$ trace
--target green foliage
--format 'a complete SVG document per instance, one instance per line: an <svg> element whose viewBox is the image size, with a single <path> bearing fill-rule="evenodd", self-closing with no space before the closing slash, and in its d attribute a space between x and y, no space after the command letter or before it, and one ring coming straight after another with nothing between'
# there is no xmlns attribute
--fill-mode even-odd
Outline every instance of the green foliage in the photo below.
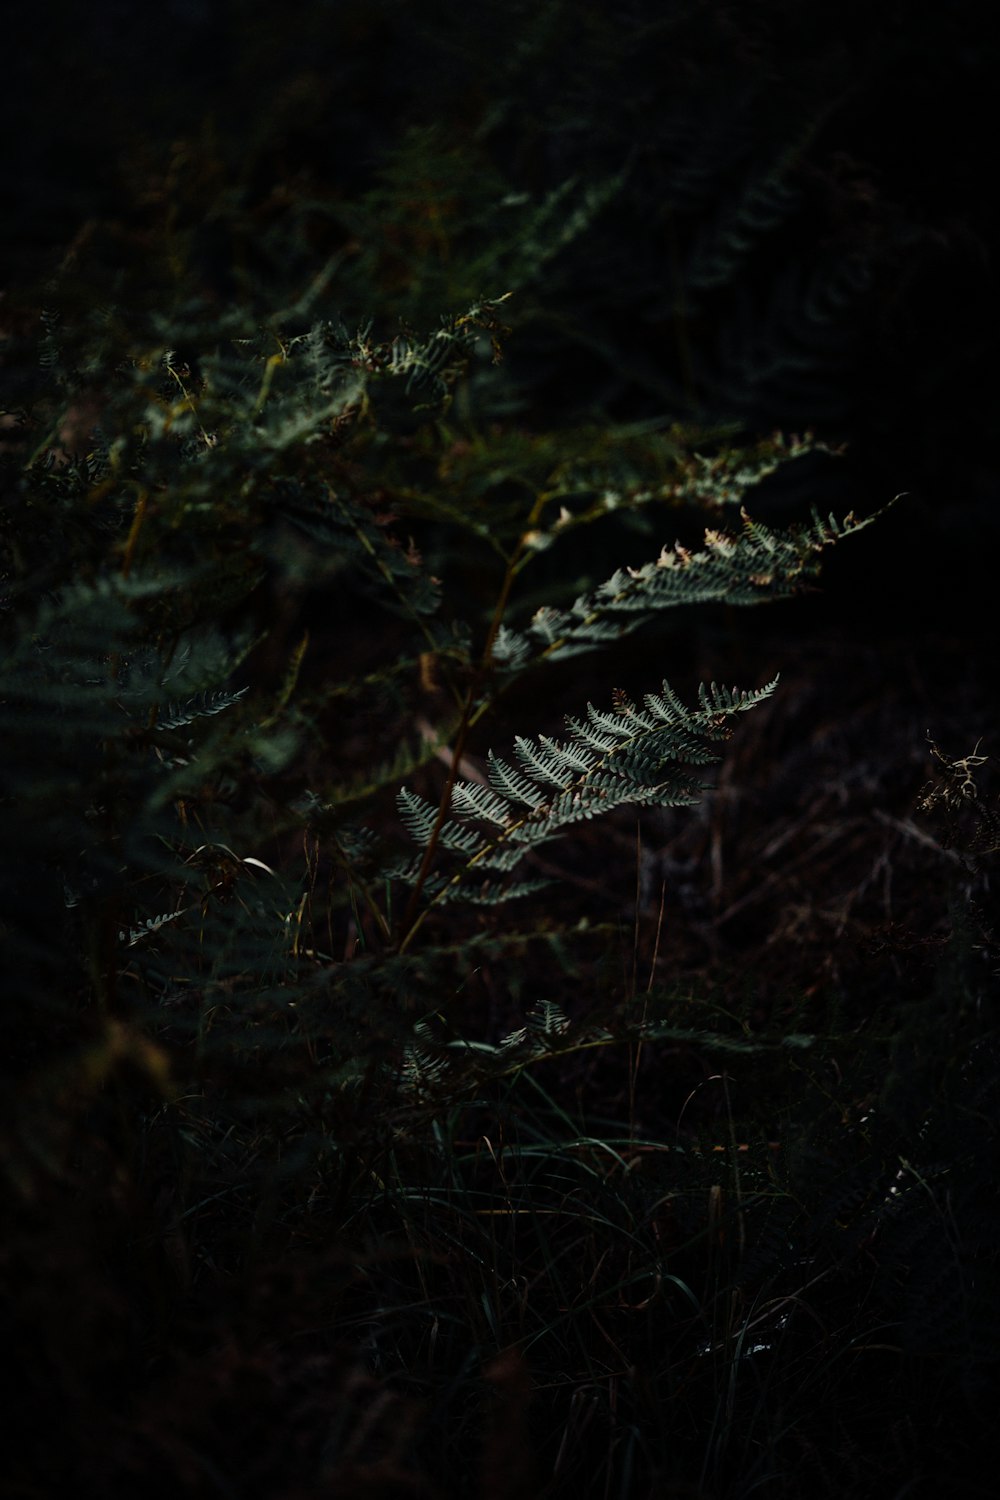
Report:
<svg viewBox="0 0 1000 1500"><path fill-rule="evenodd" d="M824 554L869 524L847 516L779 529L748 515L758 483L822 445L778 436L751 445L663 423L526 426L502 356L508 298L498 295L424 329L348 328L317 306L285 328L191 302L172 313L47 316L11 358L30 353L5 426L0 706L3 847L0 926L19 1018L7 1066L23 1075L8 1144L7 1192L25 1228L16 1253L31 1258L35 1206L80 1217L80 1254L120 1268L129 1295L152 1309L97 1373L129 1390L134 1430L154 1432L187 1378L163 1366L178 1308L197 1323L222 1283L258 1288L306 1248L337 1270L315 1316L351 1347L348 1369L327 1373L339 1396L316 1463L348 1492L376 1484L359 1459L385 1395L405 1407L407 1378L423 1386L426 1436L393 1450L402 1470L471 1491L502 1445L485 1412L489 1392L556 1484L595 1493L695 1480L706 1493L740 1495L797 1473L789 1433L836 1453L853 1422L825 1407L827 1366L879 1342L882 1320L914 1360L943 1348L978 1400L993 1373L988 1339L965 1346L961 1329L988 1316L989 1299L968 1268L996 1224L993 1204L980 1204L993 1101L992 1040L974 1020L973 984L943 984L959 1049L950 1069L928 1066L929 1008L895 1034L819 1020L800 998L762 1021L704 991L637 979L638 925L630 980L614 976L616 924L581 915L556 889L552 845L600 861L625 813L698 815L722 746L777 697L777 679L755 688L701 685L691 706L659 673L635 698L613 683L625 653L665 651L676 609L778 602L815 580ZM646 1106L652 1125L637 1127L635 1094L644 1059L696 1058L724 1102L681 1126L688 1100ZM148 1464L121 1436L82 1440L95 1489L122 1494ZM581 1069L590 1058L613 1061L628 1077L613 1118L594 1116ZM226 1444L182 1409L169 1484ZM536 1373L540 1436L519 1410L496 1356ZM272 1352L281 1345L280 1290L240 1313ZM833 1056L850 1056L852 1094L877 1100L864 1118L822 1082ZM229 1379L214 1353L199 1365L208 1413ZM734 1104L730 1068L752 1065L762 1099ZM246 1492L272 1492L242 1451L225 1459ZM818 1285L851 1332L838 1342L811 1304ZM857 1316L856 1278L877 1244L871 1307ZM114 1238L79 1183L105 1188ZM367 1379L385 1385L360 1415L350 1401ZM284 1389L271 1353L257 1371L267 1389ZM949 1197L958 1167L975 1186Z"/></svg>
<svg viewBox="0 0 1000 1500"><path fill-rule="evenodd" d="M486 785L457 780L451 786L450 805L461 821L450 817L439 823L439 808L403 788L398 798L401 820L413 839L426 850L435 839L441 848L457 852L463 861L455 874L425 881L424 888L436 903L463 899L487 905L535 891L545 882L517 882L493 888L491 874L472 891L468 882L485 872L512 873L531 850L551 841L575 823L621 807L671 807L696 803L699 786L677 766L704 764L716 759L707 745L725 730L727 718L764 700L774 691L775 682L754 693L701 688L701 710L687 713L664 681L662 695L646 694L644 710L621 698L613 712L601 712L588 704L587 721L568 720L572 739L561 743L543 735L537 742L520 736L515 743L516 767L489 752ZM420 878L420 860L412 867L393 870L394 877L409 882Z"/></svg>
<svg viewBox="0 0 1000 1500"><path fill-rule="evenodd" d="M282 828L330 841L341 876L328 893L331 913L350 909L362 940L407 947L429 910L455 898L488 903L537 891L539 880L505 881L525 857L576 822L624 806L669 806L696 801L698 786L683 768L707 763L727 721L773 691L702 690L699 709L687 711L670 688L569 720L569 740L516 738L514 764L490 752L479 780L449 777L438 803L405 788L398 794L404 826L423 849L414 863L376 861L340 823L339 808L369 800L397 774L447 752L458 766L475 726L527 672L623 638L670 607L709 600L748 604L789 593L814 572L819 553L856 522L778 533L746 518L736 537L709 527L702 550L663 547L656 563L618 569L563 607L545 604L515 629L522 572L576 527L692 500L703 477L709 509L737 497L809 446L776 439L746 455L703 456L674 431L665 446L660 432L532 438L519 503L504 502L492 530L493 480L471 511L461 503L470 473L445 467L458 442L445 422L457 392L466 406L466 449L503 468L521 435L472 426L477 392L469 361L486 338L499 359L499 303L482 301L429 334L380 338L320 320L302 334L243 330L234 314L218 323L193 306L171 326L154 314L147 344L109 308L87 330L46 314L41 332L42 377L27 384L5 457L14 495L5 530L9 602L3 689L12 842L30 825L38 867L66 887L71 909L102 891L135 952L123 982L148 1000L223 974L253 988L261 963L291 985L314 981L303 969L302 911L324 926L301 874L280 897L243 899L247 868L267 871ZM328 668L308 682L308 635L277 666L285 681L262 683L260 617L280 598L286 613L334 587L340 604L320 629ZM413 534L403 546L402 527L414 526L452 571L468 542L492 550L497 603L467 620L452 614ZM415 755L402 733L384 771L371 774L365 742L414 711L414 666L435 714ZM388 879L412 887L404 926L395 926L377 894ZM660 477L652 489L619 474L612 492L607 458L626 455L629 477L646 465ZM81 452L83 392L98 389L100 423ZM352 670L351 632L362 624L384 656L362 647L365 671ZM227 910L223 960L208 940L221 901ZM351 1030L329 1060L338 1069L356 1061ZM325 719L334 706L351 730L331 741ZM301 783L302 759L325 768L318 783ZM443 851L462 856L458 873L437 867ZM439 486L418 478L435 461ZM37 743L50 747L40 776Z"/></svg>

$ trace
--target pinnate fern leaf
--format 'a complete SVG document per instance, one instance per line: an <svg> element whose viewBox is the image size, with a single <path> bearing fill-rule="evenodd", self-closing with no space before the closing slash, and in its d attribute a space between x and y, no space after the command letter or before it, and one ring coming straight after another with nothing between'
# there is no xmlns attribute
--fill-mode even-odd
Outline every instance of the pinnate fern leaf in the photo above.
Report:
<svg viewBox="0 0 1000 1500"><path fill-rule="evenodd" d="M588 705L587 719L567 718L569 737L561 742L548 736L515 738L514 765L489 752L487 785L457 779L452 790L449 815L442 820L438 808L405 787L396 797L401 819L411 838L425 849L435 842L442 851L460 856L459 866L443 878L439 870L424 886L430 905L463 901L490 905L538 890L541 881L503 882L529 851L561 835L568 827L623 806L678 806L695 804L703 787L686 769L718 760L713 744L727 733L727 720L758 705L773 693L777 679L751 692L712 684L700 687L698 708L687 711L665 681L660 692L647 694L641 708L619 693L611 710ZM422 860L396 863L382 873L410 885L419 880Z"/></svg>
<svg viewBox="0 0 1000 1500"><path fill-rule="evenodd" d="M782 530L773 529L742 512L742 530L736 534L714 529L706 530L701 550L664 546L656 559L637 568L620 568L592 590L579 596L567 610L544 605L535 612L525 632L504 628L493 648L493 660L500 673L512 674L541 661L567 658L630 634L662 610L688 604L715 602L747 606L792 595L818 572L822 551L868 525L875 516L859 520L852 514L843 519L814 517L810 525Z"/></svg>

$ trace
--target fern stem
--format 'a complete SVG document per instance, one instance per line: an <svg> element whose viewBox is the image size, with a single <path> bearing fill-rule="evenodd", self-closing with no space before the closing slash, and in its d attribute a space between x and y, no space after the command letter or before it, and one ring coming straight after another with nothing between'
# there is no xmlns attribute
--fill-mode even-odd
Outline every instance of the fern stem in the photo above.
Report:
<svg viewBox="0 0 1000 1500"><path fill-rule="evenodd" d="M128 578L141 531L147 515L149 496L148 490L143 486L137 485L138 495L131 525L125 545L121 571L123 578Z"/></svg>

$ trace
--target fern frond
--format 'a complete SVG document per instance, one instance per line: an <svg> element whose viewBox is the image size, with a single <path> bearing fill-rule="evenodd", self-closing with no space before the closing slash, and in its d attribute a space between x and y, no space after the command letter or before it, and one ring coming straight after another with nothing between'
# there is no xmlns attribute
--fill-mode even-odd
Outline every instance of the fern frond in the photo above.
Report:
<svg viewBox="0 0 1000 1500"><path fill-rule="evenodd" d="M518 735L515 739L515 754L529 775L536 781L557 787L564 791L572 784L572 776L567 774L567 762L559 745L550 739L547 744L536 744L524 737Z"/></svg>
<svg viewBox="0 0 1000 1500"><path fill-rule="evenodd" d="M408 832L417 842L425 844L429 841L437 819L438 811L437 807L403 787L397 794L397 803L402 821Z"/></svg>
<svg viewBox="0 0 1000 1500"><path fill-rule="evenodd" d="M493 885L489 880L477 887L473 885L459 887L449 884L441 887L438 902L442 905L459 902L470 906L490 907L499 905L515 899L534 894L552 884L551 880L539 877L526 880Z"/></svg>
<svg viewBox="0 0 1000 1500"><path fill-rule="evenodd" d="M570 1030L571 1021L564 1011L557 1003L543 998L537 1002L526 1018L529 1030L545 1037L564 1035Z"/></svg>
<svg viewBox="0 0 1000 1500"><path fill-rule="evenodd" d="M455 811L464 815L505 826L510 818L510 805L505 800L478 783L460 781L455 784L452 793L452 806Z"/></svg>
<svg viewBox="0 0 1000 1500"><path fill-rule="evenodd" d="M488 752L489 788L459 779L452 788L451 816L439 825L439 809L404 787L397 796L401 819L409 835L425 849L437 843L443 850L467 856L462 864L430 893L430 904L463 900L490 905L537 888L533 882L483 886L480 875L487 870L508 876L528 852L558 837L571 826L622 806L673 807L694 804L703 788L684 768L718 760L712 744L723 732L725 720L764 701L775 689L777 680L750 692L712 686L699 690L699 709L686 711L665 682L661 694L648 694L642 709L620 695L613 710L600 710L588 704L588 723L567 717L570 739L562 743L548 736L515 738L516 767ZM394 864L383 874L412 885L419 879L422 861Z"/></svg>
<svg viewBox="0 0 1000 1500"><path fill-rule="evenodd" d="M211 692L205 692L183 703L167 704L157 717L157 727L164 730L173 730L187 726L198 718L214 716L224 711L243 698L249 690L245 687L232 690L221 689Z"/></svg>
<svg viewBox="0 0 1000 1500"><path fill-rule="evenodd" d="M487 756L488 766L487 773L489 781L496 791L531 808L538 808L544 804L544 794L522 775L490 751Z"/></svg>
<svg viewBox="0 0 1000 1500"><path fill-rule="evenodd" d="M618 570L591 591L579 596L567 610L546 605L536 610L525 632L504 635L503 657L493 659L506 676L547 660L560 660L630 634L661 611L689 604L716 602L746 606L793 595L818 573L822 551L870 524L874 517L859 520L852 514L839 521L834 515L822 521L817 514L809 526L776 531L742 512L742 531L736 535L714 529L705 530L703 549L695 552L679 544L672 548L664 546L655 561Z"/></svg>
<svg viewBox="0 0 1000 1500"><path fill-rule="evenodd" d="M712 682L708 688L703 684L698 687L699 699L705 714L731 714L745 711L755 706L769 696L775 684L770 684L761 689L750 690L728 689Z"/></svg>
<svg viewBox="0 0 1000 1500"><path fill-rule="evenodd" d="M665 680L659 694L652 693L645 695L644 700L652 712L666 724L674 724L683 722L686 716L686 711L682 703Z"/></svg>
<svg viewBox="0 0 1000 1500"><path fill-rule="evenodd" d="M523 635L502 624L497 632L492 649L493 660L500 666L512 670L516 670L525 664L531 653L531 642Z"/></svg>

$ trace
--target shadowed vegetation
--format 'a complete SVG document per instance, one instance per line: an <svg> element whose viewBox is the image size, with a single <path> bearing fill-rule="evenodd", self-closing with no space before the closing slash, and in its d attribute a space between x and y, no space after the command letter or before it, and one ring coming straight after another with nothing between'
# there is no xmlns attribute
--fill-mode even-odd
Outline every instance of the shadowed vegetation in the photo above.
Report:
<svg viewBox="0 0 1000 1500"><path fill-rule="evenodd" d="M986 1495L979 1464L998 1388L997 953L993 899L1000 815L994 759L1000 740L977 589L992 565L986 448L974 450L941 497L919 492L943 465L872 390L906 361L891 328L925 297L932 229L834 146L864 125L881 45L911 54L891 25L820 56L777 2L735 18L720 6L410 8L298 6L284 72L242 135L225 105L272 69L275 20L206 38L200 8L162 7L164 54L201 81L206 108L179 128L166 92L116 161L97 150L138 107L127 82L97 124L87 204L54 153L32 146L47 205L19 198L23 244L5 314L0 542L0 923L8 1017L2 1132L4 1344L17 1375L7 1469L16 1496L515 1497ZM957 430L926 335L927 380L912 398Z"/></svg>

